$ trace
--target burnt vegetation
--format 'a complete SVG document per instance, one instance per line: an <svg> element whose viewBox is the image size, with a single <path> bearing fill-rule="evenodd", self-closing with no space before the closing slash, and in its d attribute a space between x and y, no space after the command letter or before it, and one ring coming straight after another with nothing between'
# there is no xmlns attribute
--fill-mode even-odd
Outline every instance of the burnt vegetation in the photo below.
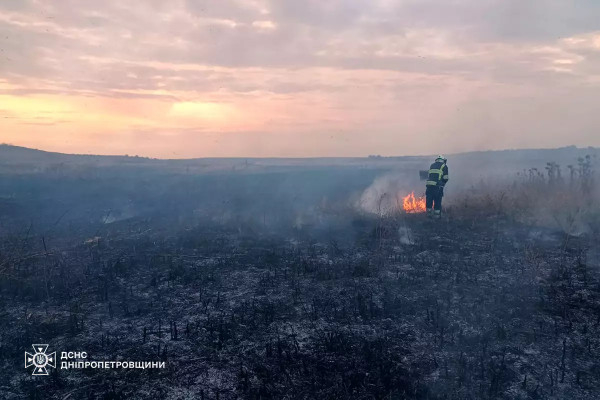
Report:
<svg viewBox="0 0 600 400"><path fill-rule="evenodd" d="M509 185L490 190L482 185L448 205L444 221L429 221L420 214L369 215L347 206L319 205L304 224L280 215L297 215L285 206L300 200L283 199L270 185L288 185L287 175L255 176L256 185L230 195L227 188L248 185L239 176L168 178L157 187L127 185L131 192L107 196L118 186L113 175L73 188L75 178L51 172L3 182L16 195L3 199L3 228L0 252L0 397L10 399L130 399L135 398L208 399L595 399L600 395L600 278L598 246L599 221L592 159L584 157L565 174L556 163L548 163L546 171L526 170ZM22 366L23 353L34 343L49 343L52 351L86 351L92 360L166 361L166 369L72 370L51 369L50 377L33 377ZM158 189L160 209L110 221L112 207L106 207L94 218L87 211L99 209L94 196L105 195L113 201L120 196L133 198L139 209L154 202L144 194ZM55 192L56 184L78 202L88 202L89 208L77 210ZM28 218L36 207L55 209L40 222ZM369 171L354 184L363 188L379 171ZM262 203L246 200L255 189L267 197ZM293 183L322 175L297 172ZM190 199L202 199L201 213L190 206ZM134 180L146 179L143 172L135 172ZM578 229L581 217L586 220L586 229ZM234 212L251 207L251 212L243 215ZM538 219L541 208L549 219Z"/></svg>

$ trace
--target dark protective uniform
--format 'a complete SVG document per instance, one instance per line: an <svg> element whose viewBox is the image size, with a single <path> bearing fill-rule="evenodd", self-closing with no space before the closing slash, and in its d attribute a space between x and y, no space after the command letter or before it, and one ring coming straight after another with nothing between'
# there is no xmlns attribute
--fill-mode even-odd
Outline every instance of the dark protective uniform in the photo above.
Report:
<svg viewBox="0 0 600 400"><path fill-rule="evenodd" d="M427 212L431 215L433 212L437 217L441 217L443 189L449 178L448 167L445 161L437 160L430 166L428 173L428 179L426 183L426 206Z"/></svg>

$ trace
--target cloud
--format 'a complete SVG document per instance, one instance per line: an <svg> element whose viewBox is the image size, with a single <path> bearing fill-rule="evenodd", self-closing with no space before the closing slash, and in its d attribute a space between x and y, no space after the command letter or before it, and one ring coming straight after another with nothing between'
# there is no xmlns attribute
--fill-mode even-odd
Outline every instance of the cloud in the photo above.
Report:
<svg viewBox="0 0 600 400"><path fill-rule="evenodd" d="M436 142L455 134L455 149L490 146L499 147L544 142L546 129L555 133L552 144L600 144L590 133L597 120L595 111L584 102L592 102L600 83L600 3L590 0L571 2L548 0L529 2L513 0L371 0L293 1L271 0L191 0L132 2L109 0L102 2L67 0L56 2L8 1L0 2L0 95L9 96L14 105L10 110L21 123L40 124L17 106L26 100L45 101L73 107L94 117L70 120L66 124L89 132L69 141L79 146L100 146L89 134L110 135L112 145L130 154L132 132L156 132L146 137L155 141L163 133L188 137L196 132L227 132L232 154L246 148L263 153L254 143L262 144L276 155L297 154L300 147L308 154L332 154L437 152ZM27 143L53 144L43 130L20 130L6 117L0 121L0 141L28 136ZM113 133L107 133L89 123L104 118L112 123ZM510 133L527 129L536 140L522 140ZM227 155L226 147L198 146L197 151L215 151ZM89 107L81 110L79 102L85 98ZM330 137L345 137L333 145ZM415 138L415 132L430 138Z"/></svg>

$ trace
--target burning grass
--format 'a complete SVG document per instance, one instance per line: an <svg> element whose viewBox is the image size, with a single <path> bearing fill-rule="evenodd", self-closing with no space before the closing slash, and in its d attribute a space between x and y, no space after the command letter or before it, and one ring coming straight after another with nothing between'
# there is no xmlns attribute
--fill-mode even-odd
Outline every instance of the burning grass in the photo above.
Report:
<svg viewBox="0 0 600 400"><path fill-rule="evenodd" d="M422 213L426 211L426 201L425 197L415 197L414 191L402 198L403 211L407 213Z"/></svg>

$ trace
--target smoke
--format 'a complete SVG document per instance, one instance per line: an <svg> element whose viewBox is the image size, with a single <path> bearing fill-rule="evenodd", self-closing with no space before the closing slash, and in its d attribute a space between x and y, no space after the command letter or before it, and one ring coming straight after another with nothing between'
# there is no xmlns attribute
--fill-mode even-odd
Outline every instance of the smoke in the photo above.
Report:
<svg viewBox="0 0 600 400"><path fill-rule="evenodd" d="M382 216L396 212L402 209L402 198L412 191L408 187L406 180L403 176L393 174L377 177L372 184L363 191L358 201L357 208L361 211Z"/></svg>
<svg viewBox="0 0 600 400"><path fill-rule="evenodd" d="M111 209L104 215L102 217L102 222L105 224L111 224L117 222L134 218L139 215L139 211L135 211L134 205L129 202L126 204L124 204Z"/></svg>

